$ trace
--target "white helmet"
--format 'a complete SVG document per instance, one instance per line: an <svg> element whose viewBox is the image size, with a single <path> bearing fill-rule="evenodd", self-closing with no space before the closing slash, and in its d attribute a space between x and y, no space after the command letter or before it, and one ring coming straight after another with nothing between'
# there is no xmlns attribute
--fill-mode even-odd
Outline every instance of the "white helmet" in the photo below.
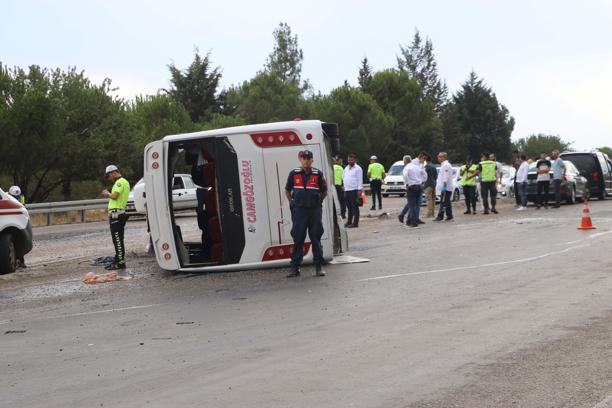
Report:
<svg viewBox="0 0 612 408"><path fill-rule="evenodd" d="M114 171L117 171L118 169L119 168L115 165L111 165L113 164L109 165L106 168L105 174L108 174Z"/></svg>
<svg viewBox="0 0 612 408"><path fill-rule="evenodd" d="M373 155L370 157L370 160L377 160L377 156Z"/></svg>
<svg viewBox="0 0 612 408"><path fill-rule="evenodd" d="M9 190L9 194L13 196L20 196L21 194L21 190L19 186L11 186Z"/></svg>

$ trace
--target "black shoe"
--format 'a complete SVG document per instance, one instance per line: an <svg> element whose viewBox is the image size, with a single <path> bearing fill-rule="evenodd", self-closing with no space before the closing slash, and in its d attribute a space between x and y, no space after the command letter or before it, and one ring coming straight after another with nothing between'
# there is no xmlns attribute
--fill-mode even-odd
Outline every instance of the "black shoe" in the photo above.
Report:
<svg viewBox="0 0 612 408"><path fill-rule="evenodd" d="M417 222L417 224L422 225L426 224L425 223L425 222L419 219Z"/></svg>
<svg viewBox="0 0 612 408"><path fill-rule="evenodd" d="M324 270L322 269L322 265L318 264L314 266L316 267L315 268L316 272L315 271L315 276L320 277L327 275L326 274Z"/></svg>
<svg viewBox="0 0 612 408"><path fill-rule="evenodd" d="M451 218L446 218L446 221L453 221L454 219L454 217L449 217Z"/></svg>
<svg viewBox="0 0 612 408"><path fill-rule="evenodd" d="M107 265L105 268L105 270L122 270L126 268L126 267L125 263L117 264L119 263L114 263Z"/></svg>
<svg viewBox="0 0 612 408"><path fill-rule="evenodd" d="M300 271L299 267L292 266L291 271L288 275L285 276L288 278L299 277L300 275Z"/></svg>
<svg viewBox="0 0 612 408"><path fill-rule="evenodd" d="M474 209L472 213L473 215L477 215L476 209Z"/></svg>
<svg viewBox="0 0 612 408"><path fill-rule="evenodd" d="M344 220L346 219L346 215L345 214L341 214L341 219Z"/></svg>
<svg viewBox="0 0 612 408"><path fill-rule="evenodd" d="M555 205L553 206L551 207L553 208L560 208L560 205Z"/></svg>
<svg viewBox="0 0 612 408"><path fill-rule="evenodd" d="M345 228L347 228L351 225L353 224L347 222L347 223L344 224Z"/></svg>
<svg viewBox="0 0 612 408"><path fill-rule="evenodd" d="M434 221L443 221L443 218L438 217L433 220Z"/></svg>
<svg viewBox="0 0 612 408"><path fill-rule="evenodd" d="M413 228L417 228L420 226L417 224L407 224L408 227Z"/></svg>
<svg viewBox="0 0 612 408"><path fill-rule="evenodd" d="M346 228L357 228L358 226L354 224L349 224L344 227Z"/></svg>
<svg viewBox="0 0 612 408"><path fill-rule="evenodd" d="M371 210L375 210L376 209L375 206L373 206L369 209Z"/></svg>
<svg viewBox="0 0 612 408"><path fill-rule="evenodd" d="M492 213L497 214L498 214L498 212L494 207L491 211Z"/></svg>
<svg viewBox="0 0 612 408"><path fill-rule="evenodd" d="M377 209L382 210L382 206L378 206L380 207Z"/></svg>
<svg viewBox="0 0 612 408"><path fill-rule="evenodd" d="M489 214L489 210L487 209L486 208L483 212L484 215L488 215Z"/></svg>
<svg viewBox="0 0 612 408"><path fill-rule="evenodd" d="M398 215L398 218L399 222L403 224L404 222L404 218L400 215Z"/></svg>
<svg viewBox="0 0 612 408"><path fill-rule="evenodd" d="M536 208L537 209L539 210L541 207L540 205L537 205Z"/></svg>
<svg viewBox="0 0 612 408"><path fill-rule="evenodd" d="M470 210L466 210L463 214L468 215L466 214L471 214L471 211Z"/></svg>

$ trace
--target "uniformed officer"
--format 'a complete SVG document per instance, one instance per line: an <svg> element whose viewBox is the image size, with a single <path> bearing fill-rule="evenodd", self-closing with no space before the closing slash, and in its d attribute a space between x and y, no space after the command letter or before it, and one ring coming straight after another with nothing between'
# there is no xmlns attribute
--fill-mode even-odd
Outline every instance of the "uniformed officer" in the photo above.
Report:
<svg viewBox="0 0 612 408"><path fill-rule="evenodd" d="M478 170L481 181L481 194L483 201L483 205L484 209L483 214L489 214L489 195L491 202L491 212L497 215L496 202L497 191L496 187L497 181L497 166L496 162L488 159L487 155L483 154L480 162L478 166Z"/></svg>
<svg viewBox="0 0 612 408"><path fill-rule="evenodd" d="M460 175L461 177L460 184L463 188L466 206L466 210L463 214L476 214L476 197L478 166L474 164L472 158L468 157L465 164L460 169Z"/></svg>
<svg viewBox="0 0 612 408"><path fill-rule="evenodd" d="M326 276L322 268L323 260L322 246L320 240L323 234L322 213L322 202L327 194L327 184L322 172L312 167L313 153L307 149L299 153L301 167L292 170L289 174L286 186L286 196L290 203L292 219L292 228L291 232L294 242L291 259L291 273L287 277L296 277L300 275L300 266L303 259L303 249L307 231L310 238L316 271L315 276Z"/></svg>
<svg viewBox="0 0 612 408"><path fill-rule="evenodd" d="M342 157L336 155L335 162L333 166L334 174L334 185L337 193L340 206L341 214L341 218L344 219L346 218L346 203L344 199L343 182L343 174L344 168L342 167L343 163Z"/></svg>
<svg viewBox="0 0 612 408"><path fill-rule="evenodd" d="M115 262L105 268L108 270L120 270L126 268L125 259L124 234L124 228L128 218L125 210L130 190L130 184L120 173L117 165L110 165L106 167L106 178L114 182L111 192L106 189L101 192L105 198L109 198L108 209L108 214L112 239L115 250Z"/></svg>
<svg viewBox="0 0 612 408"><path fill-rule="evenodd" d="M382 209L382 191L381 193L383 179L386 177L384 166L378 162L377 156L373 155L370 159L370 163L367 170L367 176L370 181L370 187L372 198L372 206L370 210L376 210L376 198L378 197L379 206L379 210Z"/></svg>
<svg viewBox="0 0 612 408"><path fill-rule="evenodd" d="M20 203L25 206L25 198L19 186L11 186L8 193Z"/></svg>

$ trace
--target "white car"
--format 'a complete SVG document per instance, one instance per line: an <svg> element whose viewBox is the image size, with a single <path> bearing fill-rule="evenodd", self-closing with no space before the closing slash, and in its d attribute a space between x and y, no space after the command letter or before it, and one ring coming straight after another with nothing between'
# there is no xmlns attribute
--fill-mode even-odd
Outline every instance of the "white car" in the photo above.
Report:
<svg viewBox="0 0 612 408"><path fill-rule="evenodd" d="M514 181L516 173L516 169L511 166L504 165L502 168L503 173L501 183L498 183L497 186L498 195L506 197L514 197L515 194L514 189Z"/></svg>
<svg viewBox="0 0 612 408"><path fill-rule="evenodd" d="M182 210L195 209L197 206L196 190L197 188L192 179L192 176L188 174L175 174L174 176L172 189L173 207L174 210ZM136 207L135 202L134 195L144 193L144 179L140 179L133 188L129 195L126 210L127 214L145 214L144 208L140 209Z"/></svg>
<svg viewBox="0 0 612 408"><path fill-rule="evenodd" d="M381 190L383 197L387 197L391 194L397 194L400 196L405 196L406 192L402 173L404 168L404 164L403 161L397 161L392 165L387 174L383 182Z"/></svg>
<svg viewBox="0 0 612 408"><path fill-rule="evenodd" d="M0 188L0 274L10 273L15 271L19 265L19 260L32 249L32 229L29 214L24 206Z"/></svg>

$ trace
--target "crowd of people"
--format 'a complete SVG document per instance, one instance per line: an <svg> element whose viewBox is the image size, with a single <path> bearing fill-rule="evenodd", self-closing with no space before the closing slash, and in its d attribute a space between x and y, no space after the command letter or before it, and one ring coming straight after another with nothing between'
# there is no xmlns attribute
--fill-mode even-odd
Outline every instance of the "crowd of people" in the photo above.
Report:
<svg viewBox="0 0 612 408"><path fill-rule="evenodd" d="M503 165L497 159L495 153L483 154L477 163L469 156L459 168L458 186L454 172L446 152L440 152L437 156L438 166L434 165L431 156L426 152L420 152L415 159L408 155L403 157L404 168L402 173L406 192L407 202L398 215L398 220L412 228L426 223L421 219L421 207L425 204L427 213L424 218L433 218L433 221L453 221L453 194L459 186L465 199L465 214L477 214L477 201L480 194L483 215L498 214L497 205L497 187L501 182L503 174ZM347 159L347 166L343 167L343 157L335 156L334 171L334 183L340 202L341 217L346 220L345 227L354 228L359 227L360 208L363 204L363 171L354 154L348 154ZM550 158L546 152L542 152L535 165L537 189L536 209L549 207L548 202L551 184L554 190L555 202L552 208L559 208L561 199L561 184L566 170L558 150L553 150ZM529 168L532 161L519 151L514 151L515 159L512 165L516 171L514 186L517 211L524 211L527 206L527 189ZM376 156L371 156L366 175L370 183L372 205L369 210L382 210L382 187L386 174L384 166L378 161ZM439 206L436 214L436 204L439 200ZM550 174L552 169L552 183Z"/></svg>

